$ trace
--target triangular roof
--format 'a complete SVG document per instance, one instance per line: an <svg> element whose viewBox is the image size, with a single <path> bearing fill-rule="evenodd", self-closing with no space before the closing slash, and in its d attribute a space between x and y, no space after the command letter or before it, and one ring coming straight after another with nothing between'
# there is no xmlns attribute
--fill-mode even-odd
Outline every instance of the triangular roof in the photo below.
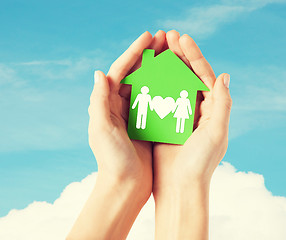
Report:
<svg viewBox="0 0 286 240"><path fill-rule="evenodd" d="M182 89L186 89L186 88L199 91L209 91L205 84L198 78L186 64L169 49L161 53L154 58L155 50L151 49L145 49L143 52L142 61L142 65L140 68L129 75L120 82L124 84L137 85L143 85L147 83L152 80L152 86L155 84L160 84L160 87L176 87ZM157 82L159 79L161 82ZM154 82L156 79L156 83Z"/></svg>

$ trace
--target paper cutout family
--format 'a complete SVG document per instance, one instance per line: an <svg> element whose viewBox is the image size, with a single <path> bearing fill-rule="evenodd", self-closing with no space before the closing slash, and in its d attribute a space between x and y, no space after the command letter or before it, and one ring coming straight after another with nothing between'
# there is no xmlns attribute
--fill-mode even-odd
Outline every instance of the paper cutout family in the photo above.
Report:
<svg viewBox="0 0 286 240"><path fill-rule="evenodd" d="M196 101L197 91L209 91L202 81L193 73L186 64L169 49L154 57L155 51L151 49L144 49L142 59L142 66L138 69L123 79L120 83L132 85L131 91L129 115L127 132L131 139L178 144L184 144L191 134L192 134Z"/></svg>
<svg viewBox="0 0 286 240"><path fill-rule="evenodd" d="M177 118L176 129L176 133L183 133L184 131L185 119L189 119L189 115L192 115L192 111L189 99L187 97L189 93L185 90L180 91L180 97L175 102L173 98L169 97L165 98L166 103L162 105L161 103L163 98L160 96L155 96L151 101L151 97L148 93L150 89L146 86L141 87L141 93L138 94L132 106L132 109L135 109L138 104L136 127L138 129L146 129L146 124L148 108L148 105L151 111L155 110L159 117L162 119L171 112L176 114L172 117Z"/></svg>

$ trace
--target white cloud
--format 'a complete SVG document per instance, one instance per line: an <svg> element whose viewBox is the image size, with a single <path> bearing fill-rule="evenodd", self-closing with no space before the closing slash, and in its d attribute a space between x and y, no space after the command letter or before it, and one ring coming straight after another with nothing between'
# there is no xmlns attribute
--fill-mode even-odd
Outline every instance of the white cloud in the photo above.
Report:
<svg viewBox="0 0 286 240"><path fill-rule="evenodd" d="M217 169L213 178L211 193L210 207L211 211L210 215L211 217L210 221L211 239L216 239L249 240L253 239L266 240L272 239L281 240L286 238L286 230L284 226L286 221L286 198L274 196L265 188L263 176L255 173L235 172L234 167L227 163Z"/></svg>
<svg viewBox="0 0 286 240"><path fill-rule="evenodd" d="M87 135L85 129L88 123L88 115L87 110L89 102L89 98L90 90L83 87L79 87L67 86L65 90L57 89L43 89L30 86L21 88L17 87L12 87L1 90L1 96L0 107L1 111L0 124L1 137L0 138L0 151L9 151L34 149L41 150L50 149L69 148L77 145L81 146L86 143ZM92 82L92 78L88 81Z"/></svg>
<svg viewBox="0 0 286 240"><path fill-rule="evenodd" d="M179 20L167 20L161 23L162 26L168 29L175 29L183 33L187 33L192 36L205 37L215 32L218 27L222 24L226 23L233 20L240 14L246 11L247 8L239 6L214 5L213 6L203 7L195 7L190 9L184 14L187 16Z"/></svg>
<svg viewBox="0 0 286 240"><path fill-rule="evenodd" d="M69 59L63 59L61 60L38 60L26 62L17 63L17 65L31 66L36 65L71 65L72 63L73 62Z"/></svg>
<svg viewBox="0 0 286 240"><path fill-rule="evenodd" d="M1 88L8 85L14 85L15 83L16 77L17 75L15 70L8 66L0 63L0 84Z"/></svg>
<svg viewBox="0 0 286 240"><path fill-rule="evenodd" d="M85 55L87 56L70 59L35 61L18 63L0 64L0 76L1 96L0 107L1 111L0 122L0 151L28 150L33 149L40 150L66 148L87 144L87 133L88 115L87 110L93 82L93 71L96 69L102 69L106 64L108 57L99 51L97 51Z"/></svg>
<svg viewBox="0 0 286 240"><path fill-rule="evenodd" d="M228 5L240 5L245 6L249 8L255 9L263 7L267 5L267 4L278 3L283 3L286 1L284 0L221 0L221 3Z"/></svg>
<svg viewBox="0 0 286 240"><path fill-rule="evenodd" d="M0 105L2 112L0 121L1 123L0 151L9 151L35 149L40 150L68 148L87 144L87 136L86 127L88 123L88 114L87 112L89 91L79 87L77 89L69 87L69 92L62 92L59 90L49 90L27 89L18 91L16 95L11 91L5 91L5 100Z"/></svg>
<svg viewBox="0 0 286 240"><path fill-rule="evenodd" d="M214 5L198 7L193 7L189 9L185 12L183 17L174 19L160 20L157 24L161 26L168 29L175 29L183 33L187 33L191 35L199 38L203 38L208 36L215 32L221 25L226 24L236 19L240 15L254 11L267 5L273 3L281 3L286 2L285 0L250 0L252 1L244 0L223 0Z"/></svg>
<svg viewBox="0 0 286 240"><path fill-rule="evenodd" d="M82 75L92 71L96 69L101 69L105 68L108 62L106 54L99 50L94 52L87 54L87 56L75 58L70 58L55 60L39 60L10 64L22 74L28 75L34 79L44 79L49 81L54 80L72 80L74 81L79 80Z"/></svg>
<svg viewBox="0 0 286 240"><path fill-rule="evenodd" d="M286 95L284 94L286 90L286 82L282 80L286 78L286 71L282 68L274 66L259 66L261 67L250 66L244 67L235 65L234 67L226 63L220 63L224 66L218 66L218 68L227 69L231 76L231 84L230 89L233 100L233 104L231 116L230 133L230 138L232 139L244 134L250 130L255 129L267 129L273 126L273 122L277 128L281 125L285 125L286 115Z"/></svg>
<svg viewBox="0 0 286 240"><path fill-rule="evenodd" d="M258 174L252 173L238 172L229 163L225 163L221 166L219 166L214 175L211 187L210 214L210 231L211 239L216 240L250 240L257 239L262 240L267 239L284 240L286 236L285 221L286 223L286 198L274 196L265 188L263 176ZM93 187L96 180L97 173L93 173L80 182L72 183L66 187L59 198L52 204L44 202L35 202L31 204L23 210L13 210L6 216L0 219L0 240L38 240L63 239L71 227ZM154 239L154 200L151 198L142 210L133 227L129 235L128 239L146 240L150 239Z"/></svg>
<svg viewBox="0 0 286 240"><path fill-rule="evenodd" d="M45 61L35 61L16 64L0 64L0 76L1 96L0 107L1 111L0 122L0 151L28 150L32 149L43 150L69 148L87 144L87 132L88 116L87 111L92 83L92 73L100 64L104 65L109 57L103 56L103 61L93 55L87 58L68 59ZM286 97L284 93L286 89L286 82L280 80L286 78L286 72L283 68L275 66L239 66L224 62L219 63L215 62L215 69L227 70L231 76L231 91L233 99L233 106L231 118L230 138L232 139L242 135L253 129L269 128L275 121L275 126L284 123L286 119Z"/></svg>

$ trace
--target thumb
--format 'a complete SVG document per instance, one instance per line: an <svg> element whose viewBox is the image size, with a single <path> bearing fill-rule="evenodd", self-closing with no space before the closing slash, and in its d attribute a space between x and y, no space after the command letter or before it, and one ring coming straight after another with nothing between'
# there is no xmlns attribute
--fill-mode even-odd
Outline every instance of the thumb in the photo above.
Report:
<svg viewBox="0 0 286 240"><path fill-rule="evenodd" d="M109 126L110 122L111 124L110 115L109 96L110 90L108 81L104 73L100 71L95 71L94 76L94 86L90 99L90 105L88 111L90 116L89 127L89 132L94 130L97 129L103 129Z"/></svg>
<svg viewBox="0 0 286 240"><path fill-rule="evenodd" d="M232 101L229 90L230 76L230 75L226 73L222 73L216 80L214 86L212 95L213 101L213 109L211 119L211 127L216 131L217 135L218 136L222 136L228 133L229 124Z"/></svg>

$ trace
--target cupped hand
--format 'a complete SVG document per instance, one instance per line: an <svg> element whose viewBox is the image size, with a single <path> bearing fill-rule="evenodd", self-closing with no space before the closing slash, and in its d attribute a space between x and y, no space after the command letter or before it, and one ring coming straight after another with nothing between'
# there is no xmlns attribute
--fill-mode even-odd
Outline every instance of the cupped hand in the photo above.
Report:
<svg viewBox="0 0 286 240"><path fill-rule="evenodd" d="M208 92L198 92L194 122L194 131L184 145L176 145L159 143L155 143L153 152L154 170L154 182L153 191L156 199L156 193L169 188L176 188L180 186L187 189L194 182L208 186L212 175L215 169L226 153L228 142L228 134L229 120L232 101L229 92L229 74L222 74L216 79L215 75L211 67L192 38L187 35L180 36L178 32L171 30L166 36L168 47L190 67L193 71L207 86L211 90Z"/></svg>
<svg viewBox="0 0 286 240"><path fill-rule="evenodd" d="M98 163L98 169L99 175L105 179L111 179L117 181L128 181L140 185L141 193L148 197L152 190L152 144L149 142L130 140L127 134L127 122L129 105L130 89L124 85L121 86L120 82L129 72L133 71L140 66L142 52L146 48L153 48L160 52L165 42L165 32L159 31L154 37L148 32L144 33L113 63L107 75L100 71L95 71L94 84L94 88L90 98L89 115L90 115L89 128L89 143Z"/></svg>

